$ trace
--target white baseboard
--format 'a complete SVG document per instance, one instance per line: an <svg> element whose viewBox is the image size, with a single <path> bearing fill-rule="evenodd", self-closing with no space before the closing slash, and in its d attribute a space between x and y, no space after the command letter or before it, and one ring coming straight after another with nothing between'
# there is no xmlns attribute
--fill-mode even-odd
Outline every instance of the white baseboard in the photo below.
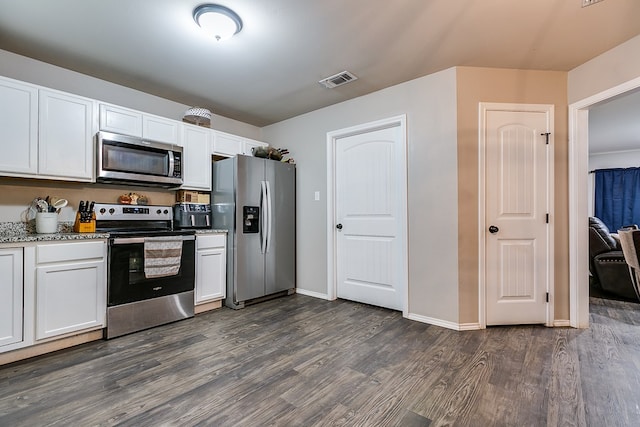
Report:
<svg viewBox="0 0 640 427"><path fill-rule="evenodd" d="M553 321L553 327L572 327L571 322L570 320L557 320L557 319Z"/></svg>
<svg viewBox="0 0 640 427"><path fill-rule="evenodd" d="M479 330L484 329L479 323L461 323L458 330L461 331Z"/></svg>
<svg viewBox="0 0 640 427"><path fill-rule="evenodd" d="M468 323L460 324L453 322L443 320L409 313L406 317L411 320L412 320L432 325L441 327L458 331L477 330L482 329L478 323Z"/></svg>
<svg viewBox="0 0 640 427"><path fill-rule="evenodd" d="M307 290L300 288L296 288L295 291L299 294L316 298L320 299L329 300L328 295L312 291Z"/></svg>
<svg viewBox="0 0 640 427"><path fill-rule="evenodd" d="M484 328L478 323L457 323L429 317L410 313L405 317L409 319L428 324L458 331L480 330ZM555 320L553 323L553 327L571 327L570 320Z"/></svg>

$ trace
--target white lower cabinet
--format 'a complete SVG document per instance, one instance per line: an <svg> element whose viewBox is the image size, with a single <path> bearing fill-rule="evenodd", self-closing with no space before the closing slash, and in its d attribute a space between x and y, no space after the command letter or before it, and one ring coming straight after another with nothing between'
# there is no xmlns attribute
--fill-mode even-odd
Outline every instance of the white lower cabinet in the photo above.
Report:
<svg viewBox="0 0 640 427"><path fill-rule="evenodd" d="M23 248L7 248L5 249L0 249L0 275L3 279L0 283L0 349L4 346L21 342L23 339Z"/></svg>
<svg viewBox="0 0 640 427"><path fill-rule="evenodd" d="M36 246L35 303L35 340L41 340L88 329L104 327L106 314L106 241L101 241L43 244Z"/></svg>
<svg viewBox="0 0 640 427"><path fill-rule="evenodd" d="M195 301L195 305L215 300L223 299L226 294L226 241L227 239L225 234L215 234L211 235L197 235L196 240L196 268Z"/></svg>

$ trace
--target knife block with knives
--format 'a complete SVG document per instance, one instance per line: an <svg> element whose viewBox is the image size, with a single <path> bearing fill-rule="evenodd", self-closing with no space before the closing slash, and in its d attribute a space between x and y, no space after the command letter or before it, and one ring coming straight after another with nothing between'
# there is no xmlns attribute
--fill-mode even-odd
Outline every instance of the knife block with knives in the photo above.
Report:
<svg viewBox="0 0 640 427"><path fill-rule="evenodd" d="M94 233L96 230L96 218L94 210L95 201L80 201L78 211L77 211L73 228L74 232L83 233Z"/></svg>

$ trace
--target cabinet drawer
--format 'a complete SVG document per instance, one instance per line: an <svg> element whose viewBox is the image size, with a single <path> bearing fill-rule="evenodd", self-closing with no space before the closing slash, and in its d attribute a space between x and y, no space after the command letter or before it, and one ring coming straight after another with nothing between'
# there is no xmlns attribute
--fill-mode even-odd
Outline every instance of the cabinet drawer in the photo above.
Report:
<svg viewBox="0 0 640 427"><path fill-rule="evenodd" d="M196 239L196 246L197 250L220 247L226 247L226 234L215 234L213 235L198 235Z"/></svg>
<svg viewBox="0 0 640 427"><path fill-rule="evenodd" d="M51 244L43 244L37 246L36 260L37 264L67 261L74 261L88 259L103 258L105 255L105 241L91 241L89 242L82 242Z"/></svg>

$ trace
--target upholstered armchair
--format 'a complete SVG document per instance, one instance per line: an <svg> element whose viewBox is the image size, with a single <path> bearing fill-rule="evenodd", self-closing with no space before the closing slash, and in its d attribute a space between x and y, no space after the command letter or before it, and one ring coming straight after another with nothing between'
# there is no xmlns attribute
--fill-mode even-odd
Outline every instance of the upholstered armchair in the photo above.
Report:
<svg viewBox="0 0 640 427"><path fill-rule="evenodd" d="M630 275L632 284L638 299L640 299L640 261L639 257L640 253L640 230L636 229L628 229L626 230L620 230L620 238L621 244Z"/></svg>
<svg viewBox="0 0 640 427"><path fill-rule="evenodd" d="M628 265L624 257L621 246L616 235L612 235L606 225L599 218L593 217L589 217L589 239L590 271L594 280L597 282L602 290L613 295L627 299L637 300L638 297L632 283Z"/></svg>

